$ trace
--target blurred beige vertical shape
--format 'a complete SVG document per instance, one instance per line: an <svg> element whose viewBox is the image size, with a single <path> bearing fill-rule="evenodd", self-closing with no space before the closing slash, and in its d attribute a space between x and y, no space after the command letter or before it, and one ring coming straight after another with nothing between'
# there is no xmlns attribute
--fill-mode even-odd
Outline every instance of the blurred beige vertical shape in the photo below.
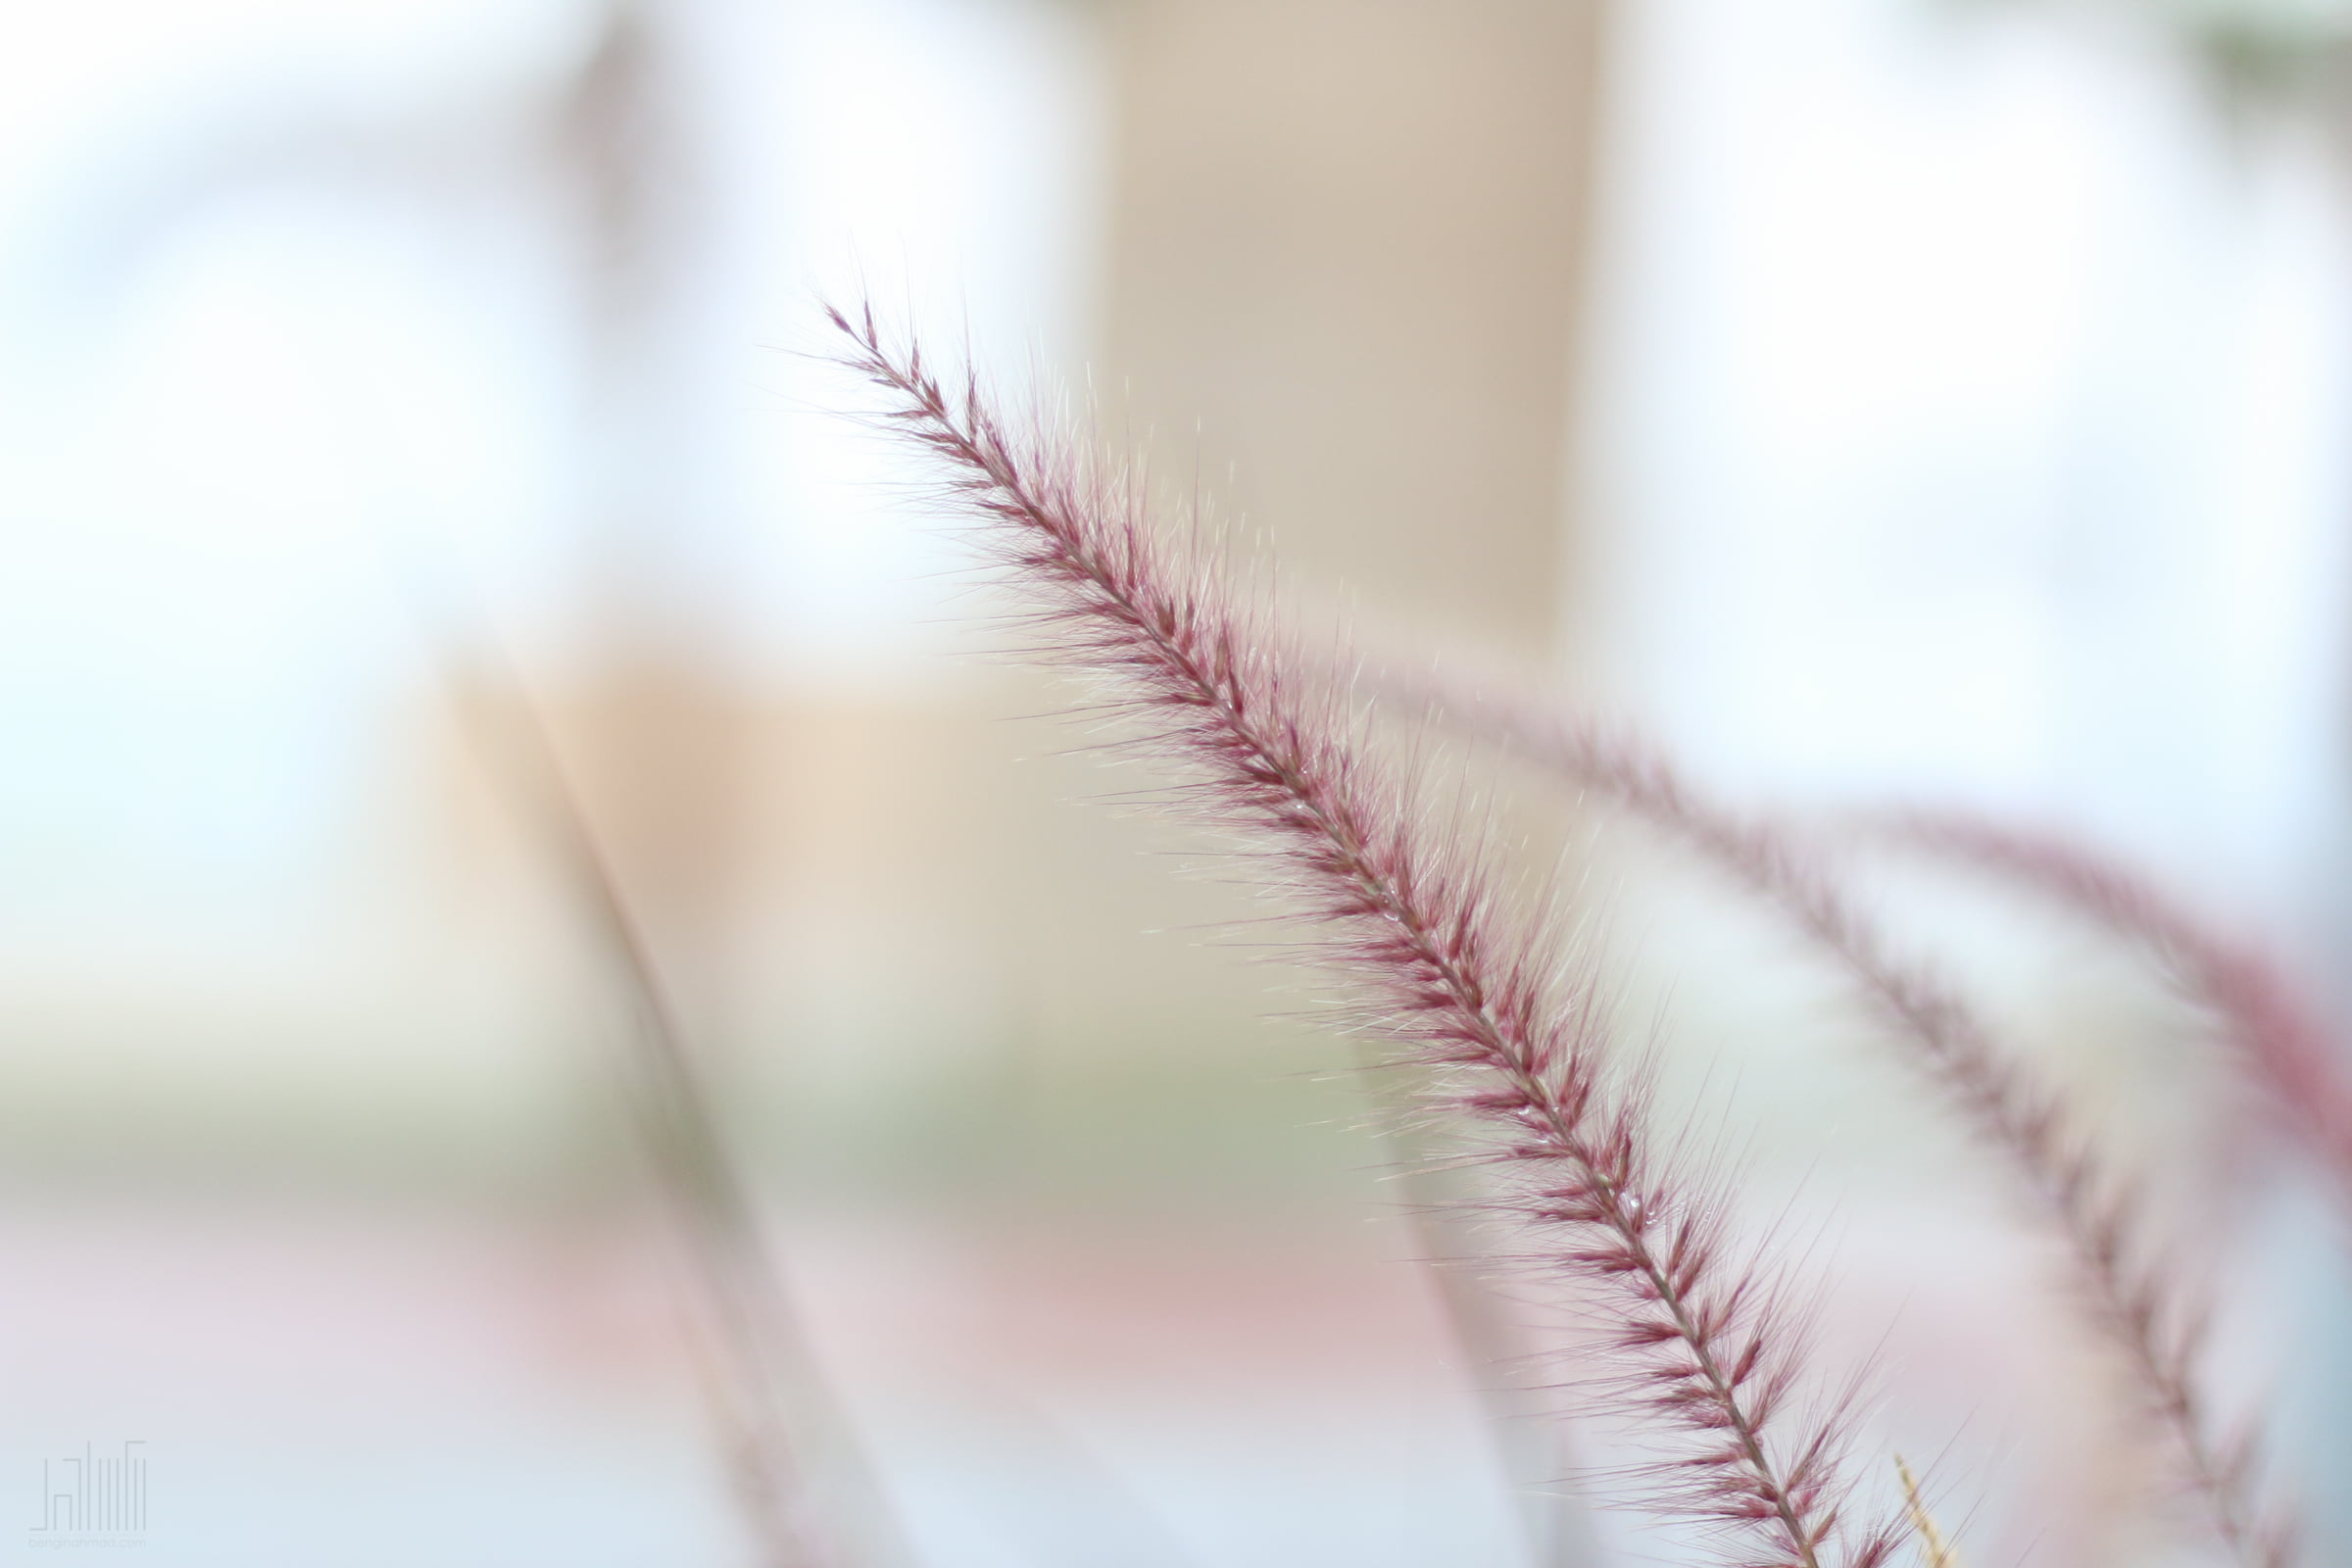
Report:
<svg viewBox="0 0 2352 1568"><path fill-rule="evenodd" d="M1152 433L1162 472L1200 461L1202 487L1228 510L1269 526L1297 580L1356 589L1367 637L1405 636L1539 661L1553 653L1563 560L1571 392L1603 13L1593 0L1112 0L1103 11L1113 131L1106 180L1111 224L1097 385ZM1013 913L997 928L1025 1041L1044 1050L1162 1050L1196 1058L1211 1043L1263 1044L1256 1014L1297 1001L1264 973L1178 955L1180 943L1256 910L1230 885L1171 880L1132 822L1061 802L1135 786L1079 759L1027 769L997 872ZM1020 743L1033 753L1072 741L1043 732ZM1059 706L1061 694L1003 710ZM1180 934L1141 943L1147 928Z"/></svg>
<svg viewBox="0 0 2352 1568"><path fill-rule="evenodd" d="M1586 267L1605 7L1596 0L1127 0L1113 12L1117 139L1103 361L1167 468L1198 454L1206 490L1270 533L1291 572L1313 587L1348 585L1363 615L1362 632L1548 662L1562 640L1558 607L1568 550L1574 348ZM1523 1509L1531 1558L1550 1566L1590 1559L1590 1527L1551 1491L1565 1464L1539 1401L1497 1380L1525 1348L1516 1322L1471 1286L1447 1298L1470 1382L1486 1393L1504 1473ZM1422 1251L1465 1256L1478 1242L1432 1227L1414 1241Z"/></svg>
<svg viewBox="0 0 2352 1568"><path fill-rule="evenodd" d="M1592 0L1128 0L1113 13L1118 142L1104 362L1153 429L1162 466L1193 460L1195 435L1208 487L1263 526L1301 579L1352 584L1373 619L1429 639L1469 639L1504 654L1546 656L1558 632L1574 334L1582 287L1603 5Z"/></svg>

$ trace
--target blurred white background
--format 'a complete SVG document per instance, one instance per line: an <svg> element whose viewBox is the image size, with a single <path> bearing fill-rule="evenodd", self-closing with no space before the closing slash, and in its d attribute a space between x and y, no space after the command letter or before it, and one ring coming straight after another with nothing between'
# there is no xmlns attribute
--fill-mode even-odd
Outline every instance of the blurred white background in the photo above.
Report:
<svg viewBox="0 0 2352 1568"><path fill-rule="evenodd" d="M1095 809L1027 680L975 661L954 545L907 508L896 459L838 416L815 301L862 294L1005 379L1089 383L1391 638L1510 662L1641 721L1728 793L1806 808L1912 797L1991 805L2126 850L2337 1000L2345 906L2352 259L2336 9L1875 0L145 0L1 4L0 38L0 1560L38 1560L39 1464L91 1444L151 1444L150 1561L206 1565L748 1561L707 1423L675 1278L612 1083L629 1004L458 692L513 676L549 722L717 1086L795 1296L911 1564L1591 1562L1627 1528L1515 1500L1479 1415L1490 1373L1455 1345L1332 1047L1261 1030L1262 980L1155 930L1223 908L1134 852L1159 841ZM1927 1409L1976 1423L1948 1491L2020 1481L2038 1422L2083 1451L1982 1516L1982 1560L2153 1562L2111 1456L2064 1411L2097 1385L2049 1348L2036 1269L1936 1207L1872 1209L1845 1212L1879 1268L1853 1314L1926 1295ZM2340 1225L2295 1196L2259 1198L2255 1263L2310 1405L2352 1384L2331 1274ZM2147 984L2041 935L1994 982L2126 1036ZM2347 1435L2326 1412L2284 1418L2334 1544L2352 1536L2324 1481ZM1686 1005L1699 1040L1745 1026L1736 984ZM2177 1055L2123 1049L2125 1078L2163 1079Z"/></svg>

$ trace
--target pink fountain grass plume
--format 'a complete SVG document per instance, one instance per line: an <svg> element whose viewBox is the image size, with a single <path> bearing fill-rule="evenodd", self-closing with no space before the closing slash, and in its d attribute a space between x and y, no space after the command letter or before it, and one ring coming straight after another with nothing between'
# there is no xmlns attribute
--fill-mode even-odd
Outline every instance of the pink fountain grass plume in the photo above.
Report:
<svg viewBox="0 0 2352 1568"><path fill-rule="evenodd" d="M2169 1433L2184 1479L2201 1500L2214 1533L2238 1560L2255 1568L2278 1568L2289 1558L2290 1524L2256 1505L2245 1444L2221 1440L2192 1371L2199 1321L2171 1273L2143 1255L2145 1200L2134 1183L2100 1160L2095 1147L2070 1125L2057 1094L1996 1045L1972 1008L1935 973L1899 956L1827 875L1805 844L1768 822L1743 817L1703 800L1662 759L1628 738L1532 705L1468 693L1442 679L1387 681L1390 692L1510 751L1630 812L1712 862L1767 901L1849 974L1929 1078L1955 1102L1984 1142L2006 1158L2070 1247L2088 1313L2123 1354L2147 1404Z"/></svg>
<svg viewBox="0 0 2352 1568"><path fill-rule="evenodd" d="M2059 835L2021 829L1964 812L1906 809L1871 819L1869 826L1889 839L2034 890L2098 927L2148 952L2187 997L2220 1019L2245 1069L2264 1086L2278 1108L2352 1195L2352 1066L2286 976L2262 954L2210 928L2189 907L2127 866Z"/></svg>
<svg viewBox="0 0 2352 1568"><path fill-rule="evenodd" d="M1527 1223L1547 1239L1548 1261L1607 1302L1618 1394L1655 1446L1644 1505L1704 1535L1720 1561L1748 1568L1879 1568L1899 1542L1899 1525L1857 1522L1843 1406L1810 1411L1797 1399L1799 1329L1761 1277L1727 1250L1720 1200L1697 1190L1653 1148L1637 1102L1611 1074L1597 999L1589 982L1568 980L1536 924L1506 915L1497 878L1455 835L1426 826L1417 796L1371 753L1359 723L1264 612L1243 612L1227 575L1201 545L1162 533L1141 479L1095 459L1069 434L1010 430L970 377L944 384L914 348L887 344L869 310L831 318L849 341L841 360L887 395L878 422L938 460L947 502L977 524L977 543L1032 607L1025 620L1042 657L1092 681L1102 716L1120 715L1131 751L1176 766L1188 781L1173 799L1191 816L1246 844L1253 871L1288 901L1317 939L1306 955L1349 985L1348 1024L1421 1066L1451 1111L1488 1130Z"/></svg>

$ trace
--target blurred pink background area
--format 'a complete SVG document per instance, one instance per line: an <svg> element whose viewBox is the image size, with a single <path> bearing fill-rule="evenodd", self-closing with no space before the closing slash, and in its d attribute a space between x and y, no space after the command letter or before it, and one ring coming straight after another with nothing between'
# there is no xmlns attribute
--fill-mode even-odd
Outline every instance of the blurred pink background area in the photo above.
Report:
<svg viewBox="0 0 2352 1568"><path fill-rule="evenodd" d="M2235 0L0 0L0 1563L129 1548L158 1568L782 1564L731 1486L764 1365L845 1568L1581 1568L1702 1557L1606 1505L1623 1435L1564 1421L1588 1368L1546 1353L1574 1309L1503 1274L1509 1239L1427 1217L1451 1181L1388 1134L1353 1047L1313 1031L1314 987L1215 934L1251 906L1177 831L1120 806L1048 683L1011 665L913 468L850 419L816 302L861 298L1005 386L1089 389L1103 428L1270 540L1296 584L1389 655L1449 658L1635 720L1729 800L1812 812L1933 800L2050 824L2130 857L2344 1017L2352 810L2352 162L2342 88L2352 4ZM1515 781L1528 844L1561 845L1631 1038L1657 1042L1661 1104L1736 1174L1736 1211L1820 1275L1828 1364L1877 1366L1867 1445L1920 1463L1971 1568L2188 1563L2146 1489L2159 1466L1997 1171L1889 1061L1836 980L1720 883L1541 781ZM2166 1242L2221 1301L2209 1374L2312 1504L2314 1564L2352 1552L2352 1318L2340 1212L2162 979L2112 941L1967 878L1889 860L1867 892L2087 1105L2162 1194ZM62 1464L137 1451L145 1510L110 1546L45 1540ZM648 978L669 1002L704 1119L666 1154L644 1132ZM701 1169L736 1196L700 1253L675 1187ZM762 1327L728 1337L733 1267ZM616 942L584 852L643 945Z"/></svg>

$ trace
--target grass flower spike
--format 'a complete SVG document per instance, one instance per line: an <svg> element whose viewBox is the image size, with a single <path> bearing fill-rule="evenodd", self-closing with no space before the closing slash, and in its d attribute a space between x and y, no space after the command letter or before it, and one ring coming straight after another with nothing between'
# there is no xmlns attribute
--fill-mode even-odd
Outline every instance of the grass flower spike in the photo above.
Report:
<svg viewBox="0 0 2352 1568"><path fill-rule="evenodd" d="M1895 841L2038 892L2095 926L2139 947L2165 968L2181 992L2218 1017L2248 1074L2265 1085L2278 1110L2328 1165L2345 1193L2352 1196L2352 1080L2340 1050L2287 979L2263 954L2208 927L2194 912L2126 866L2073 842L1962 813L1913 810L1871 824Z"/></svg>
<svg viewBox="0 0 2352 1568"><path fill-rule="evenodd" d="M915 350L887 343L870 311L831 317L848 340L841 359L888 397L878 421L938 461L948 502L978 525L979 543L1025 598L1041 656L1093 681L1105 713L1129 720L1133 747L1178 766L1187 778L1176 801L1194 819L1243 838L1261 877L1289 898L1317 938L1310 956L1348 982L1354 1026L1424 1068L1436 1096L1491 1133L1497 1161L1550 1261L1605 1301L1616 1373L1607 1381L1656 1451L1642 1501L1662 1516L1699 1527L1719 1562L1743 1568L1878 1568L1895 1548L1899 1526L1860 1521L1841 1404L1809 1412L1797 1396L1800 1333L1762 1277L1728 1253L1717 1204L1652 1147L1638 1100L1612 1071L1592 987L1567 979L1539 923L1506 914L1493 875L1455 836L1429 828L1413 792L1373 755L1349 710L1266 614L1245 612L1215 560L1155 524L1145 483L1055 429L1013 433L966 375L945 383Z"/></svg>
<svg viewBox="0 0 2352 1568"><path fill-rule="evenodd" d="M2145 1203L2133 1182L2099 1158L2095 1147L2071 1126L2058 1096L2001 1050L1966 1002L1935 973L1899 956L1793 836L1765 821L1742 817L1704 801L1661 759L1620 738L1549 712L1454 691L1444 683L1393 683L1450 721L1495 740L1690 848L1765 899L1847 972L1917 1064L1951 1100L1983 1141L2006 1160L2069 1247L2087 1312L2121 1353L2147 1407L2171 1437L2180 1472L2223 1544L2247 1568L2276 1568L2287 1560L2291 1527L2257 1506L2245 1446L2221 1439L2193 1373L2195 1317L2169 1273L2142 1256Z"/></svg>

